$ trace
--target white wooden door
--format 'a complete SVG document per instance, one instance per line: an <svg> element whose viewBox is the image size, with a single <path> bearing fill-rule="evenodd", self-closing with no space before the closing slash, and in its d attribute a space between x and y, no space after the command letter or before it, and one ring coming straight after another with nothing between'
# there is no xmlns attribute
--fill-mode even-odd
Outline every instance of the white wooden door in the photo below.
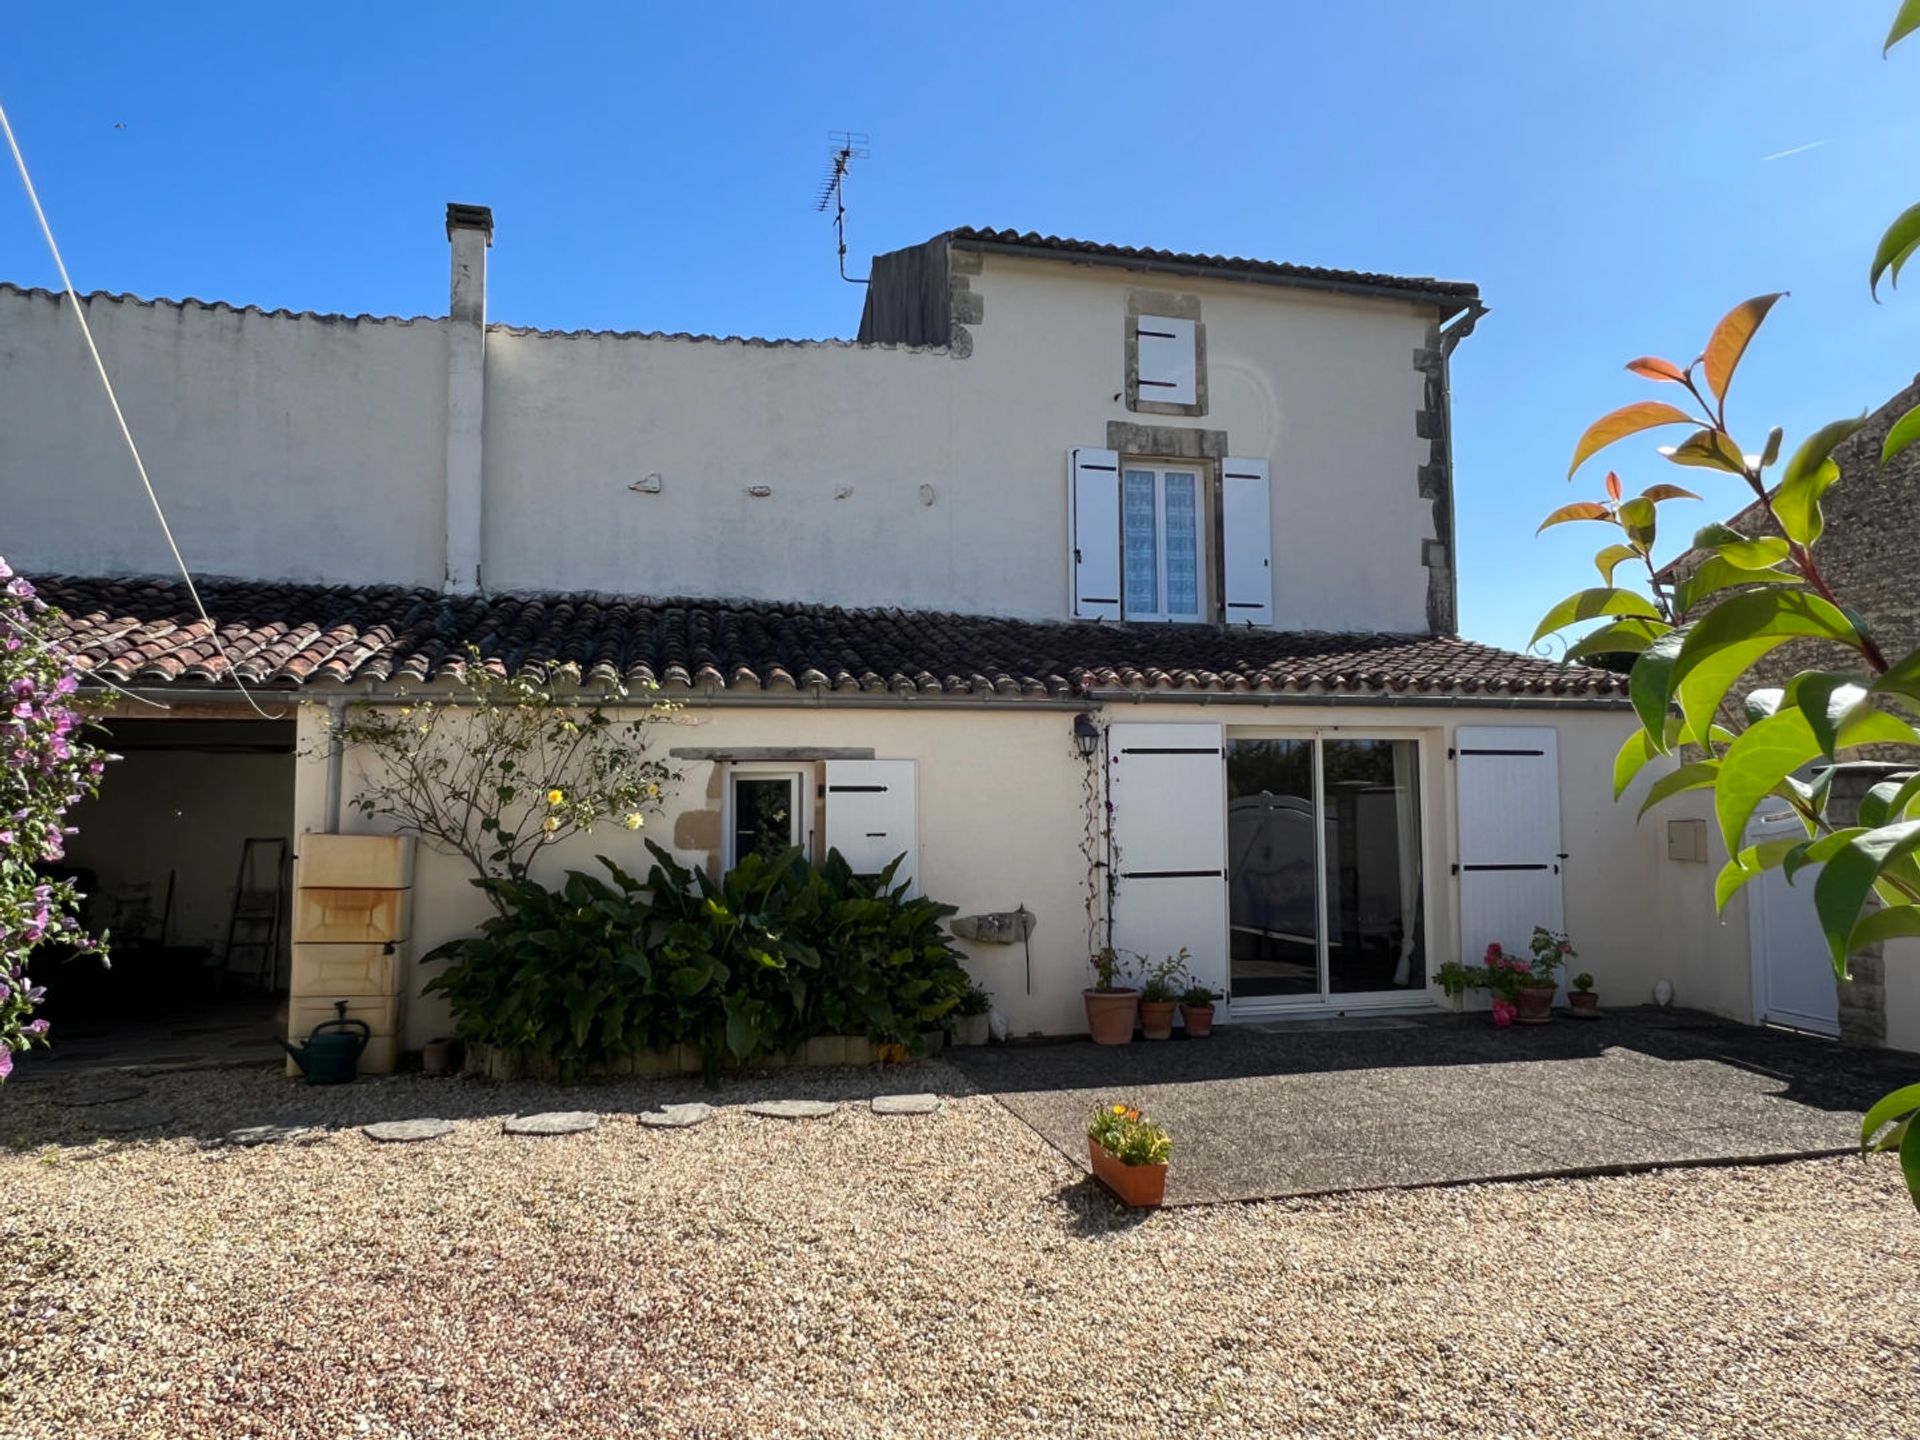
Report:
<svg viewBox="0 0 1920 1440"><path fill-rule="evenodd" d="M1746 885L1753 968L1755 1021L1838 1035L1838 993L1829 951L1812 898L1819 866L1798 873L1790 883L1776 867ZM1747 844L1804 833L1792 810L1767 806L1755 814L1747 832Z"/></svg>
<svg viewBox="0 0 1920 1440"><path fill-rule="evenodd" d="M1221 725L1200 723L1114 723L1107 731L1108 779L1112 818L1110 862L1115 871L1111 937L1116 948L1156 962L1185 948L1190 952L1188 974L1224 997L1228 991L1225 780ZM1217 1018L1224 1019L1228 1008L1223 998Z"/></svg>
<svg viewBox="0 0 1920 1440"><path fill-rule="evenodd" d="M895 885L905 884L917 895L917 818L916 769L914 760L830 760L826 762L825 832L829 847L838 849L856 874L878 874L897 857L903 857L892 879Z"/></svg>
<svg viewBox="0 0 1920 1440"><path fill-rule="evenodd" d="M1563 929L1562 853L1556 731L1549 727L1466 727L1455 732L1456 783L1459 818L1459 878L1462 961L1476 965L1489 944L1497 941L1506 952L1524 956L1534 928Z"/></svg>

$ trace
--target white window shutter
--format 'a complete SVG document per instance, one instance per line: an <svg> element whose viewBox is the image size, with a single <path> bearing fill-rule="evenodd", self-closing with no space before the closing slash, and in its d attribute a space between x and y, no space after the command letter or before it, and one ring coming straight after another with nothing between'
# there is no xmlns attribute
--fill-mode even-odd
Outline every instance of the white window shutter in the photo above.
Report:
<svg viewBox="0 0 1920 1440"><path fill-rule="evenodd" d="M1143 315L1136 319L1137 392L1139 400L1170 404L1191 405L1196 404L1196 342L1195 321Z"/></svg>
<svg viewBox="0 0 1920 1440"><path fill-rule="evenodd" d="M897 857L903 857L894 876L894 884L906 884L917 895L917 805L916 762L909 760L830 760L826 762L825 832L829 849L837 849L856 874L877 874Z"/></svg>
<svg viewBox="0 0 1920 1440"><path fill-rule="evenodd" d="M1070 508L1071 524L1069 563L1073 615L1084 618L1117 619L1121 617L1120 564L1120 530L1121 524L1119 458L1114 450L1080 447L1069 451Z"/></svg>
<svg viewBox="0 0 1920 1440"><path fill-rule="evenodd" d="M1228 624L1273 624L1273 591L1271 565L1271 509L1269 461L1263 458L1228 457L1222 464L1223 575L1224 617Z"/></svg>

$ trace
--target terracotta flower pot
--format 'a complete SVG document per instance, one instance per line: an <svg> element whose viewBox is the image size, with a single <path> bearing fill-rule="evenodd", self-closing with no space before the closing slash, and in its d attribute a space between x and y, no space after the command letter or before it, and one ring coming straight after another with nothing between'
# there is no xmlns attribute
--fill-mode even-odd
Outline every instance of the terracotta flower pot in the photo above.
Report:
<svg viewBox="0 0 1920 1440"><path fill-rule="evenodd" d="M1096 1044L1121 1045L1129 1043L1133 1033L1138 994L1135 990L1100 991L1087 989L1083 994L1090 1036Z"/></svg>
<svg viewBox="0 0 1920 1440"><path fill-rule="evenodd" d="M1165 1041L1171 1038L1174 1014L1177 1007L1177 1001L1149 1001L1141 1000L1139 1004L1140 1023L1143 1036L1148 1041Z"/></svg>
<svg viewBox="0 0 1920 1440"><path fill-rule="evenodd" d="M1582 1018L1597 1018L1599 1014L1597 991L1569 991L1568 1000L1571 1013Z"/></svg>
<svg viewBox="0 0 1920 1440"><path fill-rule="evenodd" d="M438 1077L452 1074L457 1069L460 1052L460 1041L450 1038L435 1038L426 1043L422 1051L422 1070L425 1075Z"/></svg>
<svg viewBox="0 0 1920 1440"><path fill-rule="evenodd" d="M1090 1138L1088 1148L1093 1174L1129 1208L1154 1208L1163 1204L1168 1165L1128 1165L1112 1155Z"/></svg>
<svg viewBox="0 0 1920 1440"><path fill-rule="evenodd" d="M1550 1022L1555 987L1549 984L1523 986L1516 993L1516 1023L1531 1025L1544 1024Z"/></svg>
<svg viewBox="0 0 1920 1440"><path fill-rule="evenodd" d="M1182 1004L1180 1009L1185 1029L1189 1038L1198 1039L1210 1037L1216 1008L1210 1004L1203 1006L1191 1006Z"/></svg>

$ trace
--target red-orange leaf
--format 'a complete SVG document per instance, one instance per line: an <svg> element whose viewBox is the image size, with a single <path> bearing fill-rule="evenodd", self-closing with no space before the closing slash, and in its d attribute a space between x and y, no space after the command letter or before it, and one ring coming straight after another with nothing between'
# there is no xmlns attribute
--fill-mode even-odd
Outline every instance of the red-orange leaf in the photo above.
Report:
<svg viewBox="0 0 1920 1440"><path fill-rule="evenodd" d="M1734 308L1719 322L1708 342L1702 358L1706 382L1717 399L1723 400L1734 372L1755 332L1769 311L1785 292L1755 297Z"/></svg>
<svg viewBox="0 0 1920 1440"><path fill-rule="evenodd" d="M1683 382L1686 373L1672 362L1656 357L1644 356L1627 363L1625 368L1635 374L1651 380L1669 382Z"/></svg>
<svg viewBox="0 0 1920 1440"><path fill-rule="evenodd" d="M1584 461L1601 449L1627 436L1647 429L1674 424L1699 424L1696 419L1674 405L1656 401L1644 401L1625 406L1603 417L1588 428L1576 446L1568 473L1569 480Z"/></svg>
<svg viewBox="0 0 1920 1440"><path fill-rule="evenodd" d="M1537 534L1552 526L1572 521L1591 520L1613 520L1612 510L1599 502L1583 501L1568 504L1551 513L1538 527Z"/></svg>
<svg viewBox="0 0 1920 1440"><path fill-rule="evenodd" d="M1701 497L1683 487L1667 483L1659 483L1649 487L1642 492L1643 497L1656 503L1676 499L1699 500Z"/></svg>
<svg viewBox="0 0 1920 1440"><path fill-rule="evenodd" d="M1606 491L1610 499L1617 501L1622 497L1622 485L1617 473L1611 471L1606 475L1605 485Z"/></svg>

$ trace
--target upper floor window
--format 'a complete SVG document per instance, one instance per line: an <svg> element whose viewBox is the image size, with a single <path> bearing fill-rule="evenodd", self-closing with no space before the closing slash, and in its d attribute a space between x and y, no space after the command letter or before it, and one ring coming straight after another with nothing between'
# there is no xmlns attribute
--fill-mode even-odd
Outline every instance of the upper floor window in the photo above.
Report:
<svg viewBox="0 0 1920 1440"><path fill-rule="evenodd" d="M1128 464L1123 469L1122 514L1122 597L1125 617L1134 620L1202 620L1204 599L1201 534L1202 486L1196 468L1165 468Z"/></svg>

